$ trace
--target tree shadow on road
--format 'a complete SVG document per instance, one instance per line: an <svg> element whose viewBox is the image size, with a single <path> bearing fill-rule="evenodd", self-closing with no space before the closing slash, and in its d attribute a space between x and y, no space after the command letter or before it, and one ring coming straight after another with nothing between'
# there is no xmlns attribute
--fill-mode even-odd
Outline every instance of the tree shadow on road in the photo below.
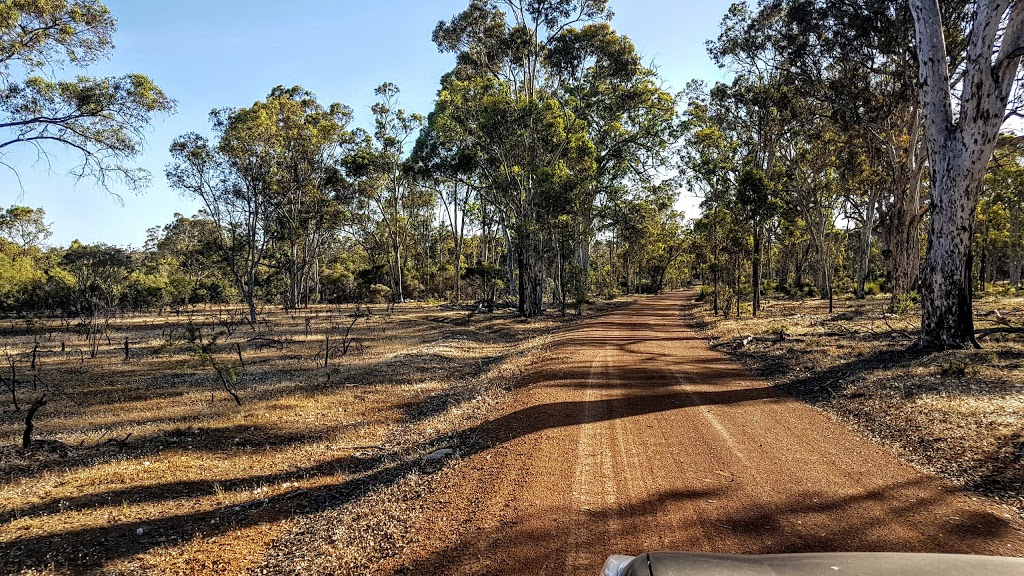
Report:
<svg viewBox="0 0 1024 576"><path fill-rule="evenodd" d="M222 506L211 510L152 519L117 522L105 526L71 529L52 535L8 534L0 545L0 573L55 564L78 574L101 568L110 561L130 557L170 543L215 536L238 529L338 508L396 483L411 473L430 471L420 457L423 452L443 446L457 446L458 456L466 458L498 445L547 430L704 405L716 405L763 400L788 400L770 387L735 390L716 390L701 392L654 390L650 387L636 386L632 392L601 400L557 402L530 406L448 435L436 436L412 450L378 454L368 458L345 456L286 473L238 477L221 481L222 487L239 488L279 483L304 478L343 473L352 478L312 490L295 490L267 498L253 498L245 503ZM122 502L159 502L210 495L212 482L179 482L131 489L100 492L61 502L43 502L29 509L6 513L5 517L52 513L64 510L91 511ZM586 367L566 367L553 362L539 366L520 386L542 382L553 386L589 377ZM643 381L645 374L640 370L636 376L608 383L612 389Z"/></svg>
<svg viewBox="0 0 1024 576"><path fill-rule="evenodd" d="M745 508L742 501L730 503L728 487L657 495L629 508L605 508L594 510L547 509L502 525L486 533L454 538L438 548L435 542L423 542L423 551L410 551L410 557L395 572L399 574L597 574L606 557L613 554L635 555L661 550L743 554L768 554L822 552L897 552L976 553L982 550L994 555L1021 554L1021 549L998 548L997 539L1015 537L1010 522L987 511L961 511L956 518L946 514L957 494L930 478L922 476L853 495L806 491L774 504ZM671 522L682 508L684 517L699 517L696 522L679 526ZM684 510L698 508L697 514Z"/></svg>
<svg viewBox="0 0 1024 576"><path fill-rule="evenodd" d="M638 321L631 329L645 331L650 337L620 339L610 345L639 354L636 363L596 387L598 399L547 403L522 408L450 434L441 434L409 448L360 457L348 454L285 473L266 475L241 475L223 482L230 487L245 487L334 474L344 479L309 490L296 490L204 511L138 520L113 521L108 525L66 529L58 534L2 534L0 546L0 573L52 566L77 574L100 570L108 563L174 543L220 535L240 529L337 509L398 483L411 474L432 470L421 458L425 452L454 445L458 457L467 458L499 445L548 430L674 410L752 402L794 402L790 397L763 383L736 387L743 370L727 367L722 360L683 361L657 349L658 341L699 337L663 333L664 324ZM721 497L727 489L663 494L651 501L634 504L610 534L579 541L587 563L614 552L641 552L650 547L708 549L724 542L722 551L761 552L832 550L974 550L978 541L1007 534L1007 522L983 513L938 522L946 531L922 534L923 519L955 495L930 480L915 480L923 485L894 484L874 492L851 496L807 492L771 508L739 509L708 507L701 524L660 533L650 528L668 507ZM622 510L594 510L551 522L513 527L516 547L508 552L525 573L547 573L561 561L554 545L567 530L587 533L610 517L621 518ZM183 482L154 486L141 490L97 492L69 502L64 507L84 512L97 510L121 499L158 502L209 494L209 482ZM587 386L593 366L571 361L569 356L556 356L534 367L527 377L509 383L509 388L543 384L554 388ZM487 542L505 542L510 535L500 529L493 534L471 536L408 567L408 573L433 573L433 567L459 565L451 563ZM567 336L561 347L571 352L607 338L601 330L623 330L623 324L599 321L589 324L585 336ZM24 513L43 514L61 509L59 502L43 502ZM817 520L801 528L794 518L826 516L832 520ZM902 502L896 508L880 506L880 500ZM641 538L656 533L659 539Z"/></svg>

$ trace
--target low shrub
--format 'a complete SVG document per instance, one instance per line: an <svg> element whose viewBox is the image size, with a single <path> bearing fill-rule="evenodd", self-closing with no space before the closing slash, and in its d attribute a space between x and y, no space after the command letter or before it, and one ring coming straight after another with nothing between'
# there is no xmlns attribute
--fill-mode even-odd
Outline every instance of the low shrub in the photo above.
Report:
<svg viewBox="0 0 1024 576"><path fill-rule="evenodd" d="M699 302L704 302L711 298L714 294L714 288L707 286L702 286L699 290L697 294L696 300Z"/></svg>

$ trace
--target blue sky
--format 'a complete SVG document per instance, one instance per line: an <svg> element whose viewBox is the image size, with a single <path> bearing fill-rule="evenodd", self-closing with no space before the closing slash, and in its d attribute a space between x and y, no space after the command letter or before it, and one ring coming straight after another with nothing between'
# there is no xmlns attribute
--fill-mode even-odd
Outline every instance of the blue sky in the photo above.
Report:
<svg viewBox="0 0 1024 576"><path fill-rule="evenodd" d="M453 66L453 56L439 54L430 39L435 24L463 10L469 0L310 0L274 1L179 0L169 3L146 0L109 0L105 2L120 23L112 59L88 70L91 75L118 75L130 72L146 73L180 104L176 115L157 120L147 138L147 150L137 163L153 173L153 184L140 194L114 188L121 200L88 181L76 182L66 174L73 161L58 151L48 165L27 150L14 150L6 159L17 167L21 181L9 171L0 172L0 207L19 204L45 208L54 233L51 244L64 246L72 240L141 246L148 228L168 223L176 211L190 216L200 205L168 188L163 174L171 141L182 133L208 130L208 114L212 108L246 106L262 98L276 85L301 85L313 91L322 103L341 102L354 108L356 125L368 126L374 88L385 81L396 83L402 90L401 101L406 110L429 113L441 76ZM722 78L705 53L704 42L715 35L730 0L709 0L702 2L651 0L612 0L615 29L631 38L646 61L656 64L670 91L681 90L691 78L711 80ZM679 204L689 213L694 212L695 201L686 198Z"/></svg>

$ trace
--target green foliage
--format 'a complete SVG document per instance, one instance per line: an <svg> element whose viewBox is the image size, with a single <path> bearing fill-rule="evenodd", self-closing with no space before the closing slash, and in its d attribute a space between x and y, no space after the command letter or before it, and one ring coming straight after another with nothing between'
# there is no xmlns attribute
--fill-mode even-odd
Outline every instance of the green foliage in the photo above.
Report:
<svg viewBox="0 0 1024 576"><path fill-rule="evenodd" d="M45 210L41 208L34 209L22 206L12 206L0 213L0 238L16 245L25 250L32 248L39 248L52 234L45 220Z"/></svg>
<svg viewBox="0 0 1024 576"><path fill-rule="evenodd" d="M94 78L80 75L72 79L51 78L50 74L68 67L83 68L107 57L113 48L112 38L117 22L100 0L13 0L0 3L0 70L0 125L9 132L0 149L19 144L35 145L42 154L48 155L46 144L54 144L78 155L80 162L71 172L78 178L88 177L106 187L113 178L131 187L143 186L148 180L148 172L127 165L127 161L141 154L146 129L154 115L173 111L176 103L143 74L128 74L120 77Z"/></svg>
<svg viewBox="0 0 1024 576"><path fill-rule="evenodd" d="M519 307L527 317L541 312L545 268L558 280L562 303L586 291L594 279L587 260L602 196L614 203L630 185L636 190L652 190L656 171L670 145L675 118L675 98L660 89L656 73L643 66L632 43L609 27L605 1L556 1L527 6L497 1L474 0L465 11L435 28L434 39L440 50L457 54L456 68L442 79L442 88L430 122L430 132L420 149L449 159L448 166L459 165L457 172L478 182L481 199L499 210L510 233L519 283ZM607 293L609 284L604 271L597 279Z"/></svg>
<svg viewBox="0 0 1024 576"><path fill-rule="evenodd" d="M463 276L477 292L479 301L487 306L493 307L497 292L506 285L505 271L501 268L489 263L478 262L474 265L466 267Z"/></svg>
<svg viewBox="0 0 1024 576"><path fill-rule="evenodd" d="M312 279L318 272L320 259L346 217L341 200L345 188L339 165L342 147L352 144L353 134L346 128L352 112L341 104L319 105L314 95L300 87L286 88L278 86L264 99L247 108L215 110L211 115L218 142L212 144L203 136L191 132L176 139L171 146L172 162L165 171L171 186L203 201L205 223L198 224L199 242L211 246L249 308L250 322L255 322L257 295L272 300L281 300L289 309L318 299ZM191 223L182 221L181 225L188 228Z"/></svg>
<svg viewBox="0 0 1024 576"><path fill-rule="evenodd" d="M977 375L979 369L970 362L963 360L955 360L944 363L940 368L940 375L945 378L962 378Z"/></svg>
<svg viewBox="0 0 1024 576"><path fill-rule="evenodd" d="M368 302L378 304L388 302L393 297L393 292L389 287L382 284L374 284L368 287L366 298Z"/></svg>
<svg viewBox="0 0 1024 576"><path fill-rule="evenodd" d="M415 289L404 277L404 261L415 229L431 217L434 199L431 193L419 185L416 168L407 156L407 149L427 123L422 115L407 112L399 106L398 96L400 92L397 86L391 83L384 83L374 91L380 99L373 105L374 127L372 134L357 131L355 135L356 147L343 161L344 169L354 186L354 213L365 238L364 249L370 252L381 252L386 255L389 268L389 283L397 301L404 301L406 286Z"/></svg>
<svg viewBox="0 0 1024 576"><path fill-rule="evenodd" d="M900 295L894 299L891 308L893 313L899 315L905 315L914 312L920 304L921 300L919 294L915 292L904 295Z"/></svg>
<svg viewBox="0 0 1024 576"><path fill-rule="evenodd" d="M697 292L696 301L699 302L706 302L713 295L714 289L709 286L701 286Z"/></svg>
<svg viewBox="0 0 1024 576"><path fill-rule="evenodd" d="M16 254L11 250L0 250L0 310L24 310L33 292L37 291L46 281L46 274L38 268L36 261L31 256Z"/></svg>
<svg viewBox="0 0 1024 576"><path fill-rule="evenodd" d="M1012 298L1017 296L1019 291L1018 287L1011 284L999 284L991 285L986 292L986 294L994 298Z"/></svg>

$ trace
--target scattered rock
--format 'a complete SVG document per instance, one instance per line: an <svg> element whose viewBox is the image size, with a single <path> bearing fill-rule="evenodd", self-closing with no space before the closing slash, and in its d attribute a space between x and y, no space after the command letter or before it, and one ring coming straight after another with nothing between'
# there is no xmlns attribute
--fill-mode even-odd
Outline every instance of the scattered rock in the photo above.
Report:
<svg viewBox="0 0 1024 576"><path fill-rule="evenodd" d="M424 463L438 462L454 454L454 450L449 448L442 448L431 453L424 457L422 461Z"/></svg>

